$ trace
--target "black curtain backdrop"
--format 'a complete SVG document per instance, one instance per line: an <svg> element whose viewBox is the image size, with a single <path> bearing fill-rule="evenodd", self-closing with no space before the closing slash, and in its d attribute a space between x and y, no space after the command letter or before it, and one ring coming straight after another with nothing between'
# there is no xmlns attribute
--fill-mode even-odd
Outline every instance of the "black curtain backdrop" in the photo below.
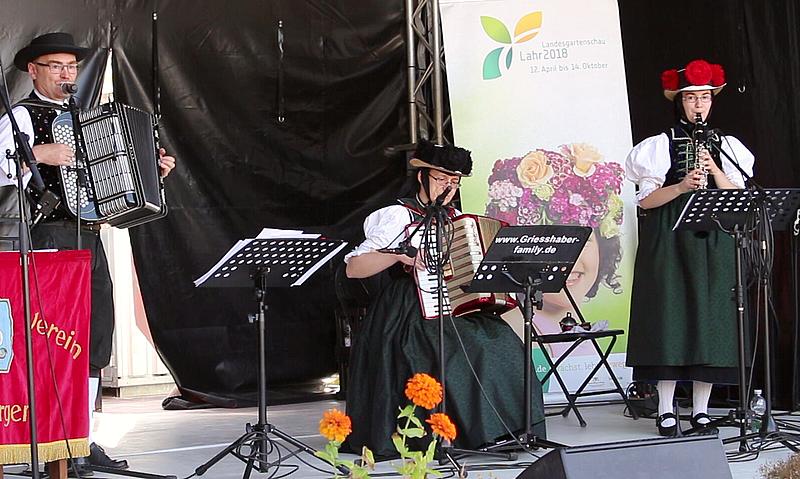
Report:
<svg viewBox="0 0 800 479"><path fill-rule="evenodd" d="M360 223L372 203L380 202L402 178L405 164L382 156L383 147L404 142L402 4L385 2L274 1L200 2L188 0L149 2L119 2L113 35L115 92L119 101L152 110L151 10L157 6L158 18L163 145L178 158L179 166L167 183L169 217L131 231L137 267L155 343L185 392L192 391L215 403L213 396L230 396L255 389L257 346L256 329L245 320L255 306L251 290L194 288L190 281L203 273L238 239L255 236L262 227L309 230L358 242ZM267 379L272 384L317 378L335 371L333 267L342 261L340 257L303 287L268 291L267 334ZM278 24L283 23L283 61L279 62Z"/></svg>
<svg viewBox="0 0 800 479"><path fill-rule="evenodd" d="M152 11L158 10L161 100L161 143L178 161L178 167L167 180L168 218L131 230L135 260L154 343L184 394L218 404L234 405L256 387L257 339L247 314L256 310L252 290L193 288L192 280L200 276L239 239L255 236L262 227L306 229L355 243L361 240L361 222L371 209L389 201L405 177L405 160L383 156L384 147L405 143L403 10L401 2L261 1L173 1L37 0L4 2L1 39L4 65L10 65L15 52L40 32L63 30L73 33L81 45L112 47L116 100L152 111ZM274 385L322 377L336 371L333 270L342 261L340 256L302 287L267 292L267 378ZM6 66L15 100L30 92L30 80ZM283 20L283 62L279 63L278 22ZM281 106L285 121L276 119Z"/></svg>
<svg viewBox="0 0 800 479"><path fill-rule="evenodd" d="M9 67L14 53L36 34L54 30L71 31L81 43L112 48L117 100L152 111L151 12L159 11L159 30L162 144L178 158L178 167L167 180L169 217L131 230L136 263L152 333L159 352L184 392L219 404L255 389L256 337L245 316L255 308L250 290L194 288L190 282L208 269L238 239L255 235L262 227L305 228L356 243L365 214L393 197L405 175L404 160L383 156L385 146L406 143L404 24L403 2L339 0L272 1L107 0L4 1L0 45L16 99L28 92L31 84ZM757 181L766 186L800 186L800 167L793 155L800 145L800 117L798 40L800 0L755 1L737 0L619 1L634 143L661 130L671 122L671 106L661 95L659 73L700 57L725 65L729 84L714 103L714 125L740 138L757 156ZM335 371L332 265L302 287L268 293L268 377L271 385L316 378ZM783 330L791 330L788 243L783 237L776 262L776 304ZM792 364L788 335L782 335L778 356L779 394L798 386L788 375ZM280 62L277 27L283 21L283 58Z"/></svg>
<svg viewBox="0 0 800 479"><path fill-rule="evenodd" d="M78 44L88 46L94 49L81 64L79 75L79 90L76 96L84 106L98 104L110 45L110 27L107 10L101 7L104 2L97 2L99 7L90 9L80 16L76 14L77 1L67 2L47 2L42 0L9 1L0 3L0 57L8 85L9 94L12 104L28 96L32 90L32 84L27 73L17 70L13 64L15 53L30 43L35 36L54 31L66 31L72 34ZM36 21L27 21L38 16ZM47 14L39 15L45 9ZM4 113L1 105L0 112Z"/></svg>

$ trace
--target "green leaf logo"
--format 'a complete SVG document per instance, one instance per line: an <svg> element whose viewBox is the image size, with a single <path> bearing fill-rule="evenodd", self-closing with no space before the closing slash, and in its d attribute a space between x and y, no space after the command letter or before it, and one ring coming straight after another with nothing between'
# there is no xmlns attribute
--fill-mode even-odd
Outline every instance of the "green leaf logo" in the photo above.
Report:
<svg viewBox="0 0 800 479"><path fill-rule="evenodd" d="M502 52L503 47L501 47L491 51L485 58L483 64L483 79L486 80L493 79L497 78L501 76L501 72L499 66L499 58Z"/></svg>
<svg viewBox="0 0 800 479"><path fill-rule="evenodd" d="M505 25L499 20L495 18L487 16L481 16L481 23L484 30L490 38L500 43L507 44L511 44L512 42L509 32Z"/></svg>
<svg viewBox="0 0 800 479"><path fill-rule="evenodd" d="M515 27L513 41L509 31L503 22L496 18L489 16L481 16L480 19L482 28L489 38L501 44L509 46L504 60L506 70L510 68L513 60L513 49L512 45L526 42L534 38L539 33L542 23L542 11L536 11L528 14L519 19ZM484 80L493 80L503 75L500 68L501 56L505 47L501 46L490 51L485 58L483 63L482 74Z"/></svg>

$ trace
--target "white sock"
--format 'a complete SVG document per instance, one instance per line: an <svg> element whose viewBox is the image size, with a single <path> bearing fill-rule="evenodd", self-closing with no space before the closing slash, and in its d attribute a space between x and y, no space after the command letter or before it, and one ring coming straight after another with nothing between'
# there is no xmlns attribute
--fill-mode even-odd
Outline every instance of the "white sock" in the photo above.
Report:
<svg viewBox="0 0 800 479"><path fill-rule="evenodd" d="M661 380L657 382L657 387L659 398L659 416L664 414L673 412L673 404L674 392L676 387L677 381L671 380ZM676 420L671 418L662 421L661 425L665 427L670 427L676 424Z"/></svg>
<svg viewBox="0 0 800 479"><path fill-rule="evenodd" d="M712 383L697 381L693 381L693 416L702 413L707 413L708 405L713 385ZM711 420L703 418L697 422L701 424L707 424Z"/></svg>
<svg viewBox="0 0 800 479"><path fill-rule="evenodd" d="M94 420L94 412L99 386L100 379L96 378L90 377L88 383L88 396L89 428L88 441L90 444L94 442L93 438Z"/></svg>

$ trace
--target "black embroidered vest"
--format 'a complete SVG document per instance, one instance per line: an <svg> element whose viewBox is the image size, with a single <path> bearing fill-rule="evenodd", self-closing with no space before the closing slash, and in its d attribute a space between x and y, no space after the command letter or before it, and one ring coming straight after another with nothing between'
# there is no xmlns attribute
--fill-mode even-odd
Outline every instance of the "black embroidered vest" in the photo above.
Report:
<svg viewBox="0 0 800 479"><path fill-rule="evenodd" d="M53 143L51 126L54 119L67 109L51 103L40 100L33 91L28 98L14 106L23 106L29 113L31 117L34 133L33 146ZM57 167L50 165L38 163L38 168L46 188L60 197L63 196L60 176ZM61 203L44 221L70 219L64 207ZM43 193L29 186L27 190L34 202L38 203Z"/></svg>
<svg viewBox="0 0 800 479"><path fill-rule="evenodd" d="M681 182L688 173L694 169L691 150L693 147L691 133L693 126L689 123L681 120L677 125L667 130L666 133L669 139L669 145L671 164L670 168L666 174L663 186L670 186ZM712 147L709 151L714 162L721 168L721 161L718 149ZM713 176L709 174L707 188L712 189L718 188ZM715 141L716 147L720 147L722 141L718 138L710 141Z"/></svg>

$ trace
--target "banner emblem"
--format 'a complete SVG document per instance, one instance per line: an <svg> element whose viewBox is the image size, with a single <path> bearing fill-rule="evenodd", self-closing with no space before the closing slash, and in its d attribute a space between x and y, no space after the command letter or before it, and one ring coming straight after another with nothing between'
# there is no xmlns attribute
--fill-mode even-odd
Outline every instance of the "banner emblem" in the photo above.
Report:
<svg viewBox="0 0 800 479"><path fill-rule="evenodd" d="M9 299L0 299L0 374L9 372L10 370L13 357L13 320L11 310L11 305Z"/></svg>
<svg viewBox="0 0 800 479"><path fill-rule="evenodd" d="M542 24L542 12L537 10L522 17L515 26L513 39L504 23L496 18L488 16L480 16L481 24L485 33L496 42L509 46L501 46L489 52L483 61L483 80L489 80L499 78L502 74L500 67L501 58L504 49L508 49L505 55L505 70L510 69L513 58L513 49L511 45L524 43L534 38L538 34Z"/></svg>

